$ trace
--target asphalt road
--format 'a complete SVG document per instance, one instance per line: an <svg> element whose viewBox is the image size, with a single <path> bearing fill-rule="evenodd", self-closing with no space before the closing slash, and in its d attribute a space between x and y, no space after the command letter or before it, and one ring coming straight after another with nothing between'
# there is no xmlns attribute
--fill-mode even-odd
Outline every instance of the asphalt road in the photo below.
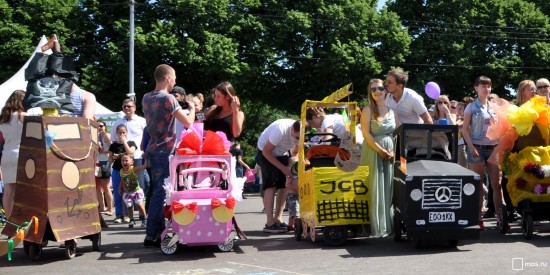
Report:
<svg viewBox="0 0 550 275"><path fill-rule="evenodd" d="M519 225L514 222L510 234L502 235L496 230L494 218L485 223L489 229L482 231L480 240L460 242L457 248L451 248L445 243L433 243L419 249L415 248L411 241L395 242L390 238L360 238L348 240L344 246L335 248L326 246L319 235L314 243L309 240L296 241L292 233L271 235L261 232L265 220L260 197L250 196L246 200L237 203L237 220L249 239L236 242L233 252L222 252L215 246L180 247L174 255L164 255L159 248L144 248L142 244L144 236L144 229L139 227L131 229L124 225L112 225L112 217L107 218L110 226L102 232L102 246L99 252L92 251L92 246L90 240L78 240L77 257L69 260L65 258L65 250L58 247L59 243L51 242L44 249L40 261L32 261L25 255L21 246L15 249L12 255L12 261L8 261L6 256L0 257L0 274L185 274L521 274L550 274L550 224L546 221L535 227L536 232L531 240L524 240Z"/></svg>

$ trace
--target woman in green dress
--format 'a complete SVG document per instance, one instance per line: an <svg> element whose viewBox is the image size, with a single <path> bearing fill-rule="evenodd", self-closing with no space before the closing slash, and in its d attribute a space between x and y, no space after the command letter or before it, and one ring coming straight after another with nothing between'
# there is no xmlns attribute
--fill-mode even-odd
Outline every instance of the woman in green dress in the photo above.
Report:
<svg viewBox="0 0 550 275"><path fill-rule="evenodd" d="M392 215L391 210L393 166L393 149L392 134L396 126L396 122L393 111L383 104L387 93L382 79L372 79L369 83L369 88L368 92L369 104L363 110L361 120L361 126L364 139L362 149L361 165L365 165L369 167L369 176L368 180L370 184L369 197L371 235L377 237L386 237L392 233Z"/></svg>

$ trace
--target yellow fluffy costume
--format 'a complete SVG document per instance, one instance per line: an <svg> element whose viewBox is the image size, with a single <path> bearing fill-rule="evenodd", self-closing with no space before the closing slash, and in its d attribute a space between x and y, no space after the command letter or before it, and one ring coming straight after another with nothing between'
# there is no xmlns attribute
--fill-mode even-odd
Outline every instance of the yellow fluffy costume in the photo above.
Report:
<svg viewBox="0 0 550 275"><path fill-rule="evenodd" d="M529 199L534 202L546 202L550 201L550 166L549 117L550 109L544 97L536 96L519 107L509 109L508 120L517 132L518 136L513 149L507 159L507 166L509 182L507 186L513 205L517 207L522 200Z"/></svg>

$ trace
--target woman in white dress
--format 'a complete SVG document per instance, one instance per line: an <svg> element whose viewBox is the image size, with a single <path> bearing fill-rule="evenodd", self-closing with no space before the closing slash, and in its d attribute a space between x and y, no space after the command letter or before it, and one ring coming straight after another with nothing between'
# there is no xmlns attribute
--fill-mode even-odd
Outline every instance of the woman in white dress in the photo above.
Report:
<svg viewBox="0 0 550 275"><path fill-rule="evenodd" d="M0 131L3 135L5 142L0 165L3 173L4 189L2 204L6 213L6 217L10 217L14 202L15 186L16 181L19 151L20 144L23 126L22 122L25 114L22 102L26 92L22 90L16 90L11 94L1 112L0 117Z"/></svg>

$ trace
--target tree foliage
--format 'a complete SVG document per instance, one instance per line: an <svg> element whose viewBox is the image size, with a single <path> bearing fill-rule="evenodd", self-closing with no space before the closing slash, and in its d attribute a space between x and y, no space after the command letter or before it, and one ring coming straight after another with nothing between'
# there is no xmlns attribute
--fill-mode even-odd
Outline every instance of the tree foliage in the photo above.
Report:
<svg viewBox="0 0 550 275"><path fill-rule="evenodd" d="M432 81L438 82L443 92L457 99L473 94L472 86L476 76L485 75L492 79L495 92L502 96L510 97L510 88L515 89L521 80L548 77L550 41L548 17L534 4L529 1L518 0L468 1L459 0L437 1L413 1L397 0L389 3L388 9L398 14L413 40L410 50L411 54L402 66L411 73L411 86L421 90L425 82Z"/></svg>
<svg viewBox="0 0 550 275"><path fill-rule="evenodd" d="M242 143L248 158L253 154L257 137L266 126L277 118L299 116L299 107L305 99L320 99L349 82L354 82L355 99L364 99L368 80L373 77L379 77L395 63L405 62L411 40L396 14L388 11L376 12L376 1L354 0L337 1L306 0L302 1L274 0L269 1L249 0L159 0L155 1L138 1L135 5L135 90L138 100L154 86L153 71L158 64L167 63L177 70L177 83L191 93L201 92L208 96L211 88L223 81L231 81L236 88L247 118ZM6 79L19 69L29 56L40 36L56 33L60 38L64 52L74 53L81 77L80 86L95 93L100 102L113 110L120 110L121 103L129 91L129 2L108 0L54 1L35 0L19 1L0 0L1 24L0 35L9 42L1 45L0 61L7 69L0 71L0 79Z"/></svg>

